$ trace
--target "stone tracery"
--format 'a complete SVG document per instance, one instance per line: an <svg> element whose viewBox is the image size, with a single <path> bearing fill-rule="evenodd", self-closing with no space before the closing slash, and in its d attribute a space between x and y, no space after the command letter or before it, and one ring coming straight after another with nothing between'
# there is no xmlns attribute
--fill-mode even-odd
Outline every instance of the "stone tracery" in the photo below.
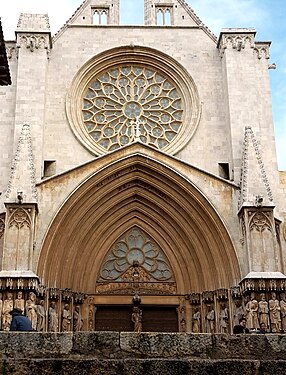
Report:
<svg viewBox="0 0 286 375"><path fill-rule="evenodd" d="M181 128L183 115L183 104L182 95L178 87L173 84L169 78L152 68L130 64L109 69L95 77L86 90L83 101L83 117L86 131L97 145L107 151L111 151L134 141L135 135L134 120L140 118L140 141L150 144L161 150L174 139Z"/></svg>
<svg viewBox="0 0 286 375"><path fill-rule="evenodd" d="M155 242L150 239L143 231L136 227L134 227L120 238L112 247L105 259L101 268L99 281L115 280L118 281L126 281L126 271L136 263L140 267L144 269L145 279L147 276L150 281L174 281L171 268L168 261L162 251Z"/></svg>

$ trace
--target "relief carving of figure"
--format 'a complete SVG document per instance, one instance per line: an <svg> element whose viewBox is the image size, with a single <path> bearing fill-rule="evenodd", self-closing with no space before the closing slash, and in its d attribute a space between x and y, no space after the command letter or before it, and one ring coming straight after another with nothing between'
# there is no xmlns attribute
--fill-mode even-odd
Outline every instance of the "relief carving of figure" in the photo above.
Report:
<svg viewBox="0 0 286 375"><path fill-rule="evenodd" d="M137 332L135 333L140 334L142 331L142 310L138 307L135 306L134 308L133 306L132 321L134 324L134 332Z"/></svg>
<svg viewBox="0 0 286 375"><path fill-rule="evenodd" d="M62 332L67 332L71 330L71 314L69 308L69 304L65 304L64 307L62 315Z"/></svg>
<svg viewBox="0 0 286 375"><path fill-rule="evenodd" d="M23 294L22 291L18 291L17 296L17 297L14 302L14 307L20 309L24 314L25 308L25 302L23 298Z"/></svg>
<svg viewBox="0 0 286 375"><path fill-rule="evenodd" d="M36 302L36 297L35 293L31 292L29 294L29 298L26 302L26 314L27 318L31 321L32 325L32 329L35 330L37 329L37 321Z"/></svg>
<svg viewBox="0 0 286 375"><path fill-rule="evenodd" d="M48 313L49 322L48 320L49 325L49 329L47 329L51 332L57 332L58 330L58 314L56 310L56 305L55 301L52 301L49 308Z"/></svg>
<svg viewBox="0 0 286 375"><path fill-rule="evenodd" d="M207 333L214 333L215 329L215 312L212 306L211 307L209 304L208 309L206 316L206 329Z"/></svg>
<svg viewBox="0 0 286 375"><path fill-rule="evenodd" d="M282 328L285 334L286 332L286 298L285 293L282 293L281 296L280 306L281 318L282 324Z"/></svg>
<svg viewBox="0 0 286 375"><path fill-rule="evenodd" d="M201 319L201 315L199 309L200 308L196 308L192 316L192 332L197 333L199 333L201 330L201 325L200 321Z"/></svg>
<svg viewBox="0 0 286 375"><path fill-rule="evenodd" d="M265 294L263 293L260 295L261 299L259 302L258 312L259 316L259 320L260 324L263 323L264 323L267 329L269 326L269 313L268 302L266 301Z"/></svg>
<svg viewBox="0 0 286 375"><path fill-rule="evenodd" d="M39 302L41 303L36 306L37 316L37 331L41 332L45 332L46 314L44 306L44 300L42 300Z"/></svg>
<svg viewBox="0 0 286 375"><path fill-rule="evenodd" d="M2 329L5 331L9 331L12 318L12 316L10 313L13 309L13 299L12 293L8 293L6 298L3 303L2 318Z"/></svg>
<svg viewBox="0 0 286 375"><path fill-rule="evenodd" d="M0 293L0 331L2 328L2 316L3 306L2 293Z"/></svg>
<svg viewBox="0 0 286 375"><path fill-rule="evenodd" d="M83 326L83 320L81 315L80 308L79 306L76 306L74 311L73 318L73 330L76 332L81 331L81 330Z"/></svg>
<svg viewBox="0 0 286 375"><path fill-rule="evenodd" d="M223 333L227 333L228 331L228 327L229 317L228 310L225 304L224 303L221 307L219 318L220 328L220 332Z"/></svg>
<svg viewBox="0 0 286 375"><path fill-rule="evenodd" d="M251 329L255 329L259 328L258 315L258 302L255 298L255 297L254 293L251 293L250 300L247 302L246 307L246 316L247 328Z"/></svg>
<svg viewBox="0 0 286 375"><path fill-rule="evenodd" d="M240 300L236 300L235 302L234 315L234 326L237 325L239 325L239 321L243 316L244 318L244 309Z"/></svg>
<svg viewBox="0 0 286 375"><path fill-rule="evenodd" d="M274 332L280 332L281 330L281 323L280 310L280 306L279 302L276 298L276 293L274 292L271 293L271 298L269 301L269 309L270 315L271 331Z"/></svg>

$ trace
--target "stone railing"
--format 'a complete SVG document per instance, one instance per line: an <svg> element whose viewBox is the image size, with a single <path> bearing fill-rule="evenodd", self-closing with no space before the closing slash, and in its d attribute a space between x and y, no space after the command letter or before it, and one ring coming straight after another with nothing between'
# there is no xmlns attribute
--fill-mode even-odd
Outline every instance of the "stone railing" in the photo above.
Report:
<svg viewBox="0 0 286 375"><path fill-rule="evenodd" d="M7 375L14 374L28 375L51 374L68 374L141 375L158 374L163 375L206 374L243 375L252 374L256 375L267 374L286 374L286 335L281 334L251 335L198 334L174 333L144 333L140 334L121 332L40 333L34 332L0 332L0 373Z"/></svg>

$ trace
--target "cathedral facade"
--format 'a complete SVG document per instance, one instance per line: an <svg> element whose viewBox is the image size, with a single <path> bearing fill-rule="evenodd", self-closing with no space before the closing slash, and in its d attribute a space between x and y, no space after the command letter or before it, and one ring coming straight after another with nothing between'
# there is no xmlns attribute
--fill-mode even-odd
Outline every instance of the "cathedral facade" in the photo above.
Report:
<svg viewBox="0 0 286 375"><path fill-rule="evenodd" d="M0 274L2 329L9 330L7 311L18 303L34 320L35 329L54 331L83 330L229 332L240 316L246 315L249 328L257 328L264 312L268 329L274 332L286 330L285 273L286 231L286 173L278 171L277 166L269 80L269 51L270 43L255 40L256 29L223 29L217 39L184 0L145 0L145 24L141 26L123 26L119 24L119 0L85 0L56 35L51 36L48 15L21 13L16 31L16 40L5 42L12 84L0 88L0 124L2 132L0 154Z"/></svg>

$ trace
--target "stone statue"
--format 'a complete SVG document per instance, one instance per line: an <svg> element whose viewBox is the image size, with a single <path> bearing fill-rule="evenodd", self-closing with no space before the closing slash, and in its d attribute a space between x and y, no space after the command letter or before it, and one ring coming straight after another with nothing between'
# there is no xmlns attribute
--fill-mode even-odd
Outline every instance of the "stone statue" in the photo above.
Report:
<svg viewBox="0 0 286 375"><path fill-rule="evenodd" d="M31 292L29 294L29 298L26 302L26 314L27 318L31 321L32 325L32 329L36 331L37 327L37 321L36 302L36 297L35 293Z"/></svg>
<svg viewBox="0 0 286 375"><path fill-rule="evenodd" d="M57 332L58 330L58 314L56 310L56 305L55 301L52 301L49 308L48 313L49 322L48 320L49 325L48 330L51 332Z"/></svg>
<svg viewBox="0 0 286 375"><path fill-rule="evenodd" d="M197 333L199 333L201 330L201 322L200 324L201 315L199 309L200 308L196 308L192 316L192 323L193 321L192 328L192 332Z"/></svg>
<svg viewBox="0 0 286 375"><path fill-rule="evenodd" d="M135 333L140 334L142 331L142 310L138 307L135 306L134 308L133 306L132 321L134 324L134 332L137 332Z"/></svg>
<svg viewBox="0 0 286 375"><path fill-rule="evenodd" d="M258 315L258 303L255 297L254 293L251 293L250 300L247 302L246 307L246 324L248 329L255 329L259 328Z"/></svg>
<svg viewBox="0 0 286 375"><path fill-rule="evenodd" d="M62 332L67 332L71 330L71 314L69 308L70 310L69 304L65 304L64 307L62 315Z"/></svg>
<svg viewBox="0 0 286 375"><path fill-rule="evenodd" d="M80 308L79 306L76 306L73 315L73 330L76 332L81 331L83 324L83 320L81 315Z"/></svg>
<svg viewBox="0 0 286 375"><path fill-rule="evenodd" d="M12 318L12 317L10 313L13 309L13 299L12 293L8 293L6 298L3 303L2 318L2 329L5 331L9 331Z"/></svg>
<svg viewBox="0 0 286 375"><path fill-rule="evenodd" d="M240 300L236 300L235 302L234 315L234 323L233 321L234 326L237 325L239 325L239 320L245 315L244 313L244 309Z"/></svg>
<svg viewBox="0 0 286 375"><path fill-rule="evenodd" d="M263 292L260 296L261 300L259 302L258 312L259 316L259 324L264 323L267 328L269 327L269 312L268 303L265 298L265 294Z"/></svg>
<svg viewBox="0 0 286 375"><path fill-rule="evenodd" d="M41 303L36 306L37 318L37 331L42 332L44 332L46 328L45 329L46 319L46 314L44 306L44 300L42 300L39 302Z"/></svg>
<svg viewBox="0 0 286 375"><path fill-rule="evenodd" d="M206 315L206 327L207 333L214 333L215 329L215 312L212 306L209 305L208 307L208 311Z"/></svg>
<svg viewBox="0 0 286 375"><path fill-rule="evenodd" d="M22 310L23 314L25 310L25 302L23 298L23 294L22 291L18 291L17 296L17 297L14 302L14 307Z"/></svg>
<svg viewBox="0 0 286 375"><path fill-rule="evenodd" d="M228 331L228 327L229 315L228 310L225 304L223 304L222 306L221 304L220 316L219 314L220 332L222 333L227 333Z"/></svg>
<svg viewBox="0 0 286 375"><path fill-rule="evenodd" d="M2 293L0 293L0 331L2 328L2 314L3 306Z"/></svg>
<svg viewBox="0 0 286 375"><path fill-rule="evenodd" d="M281 318L282 324L282 328L285 334L286 332L286 298L285 293L282 293L281 296L280 306Z"/></svg>
<svg viewBox="0 0 286 375"><path fill-rule="evenodd" d="M274 292L271 293L271 298L269 301L269 309L270 315L271 331L274 332L280 332L281 330L281 323L280 310L280 306L279 302L276 298L276 293Z"/></svg>

